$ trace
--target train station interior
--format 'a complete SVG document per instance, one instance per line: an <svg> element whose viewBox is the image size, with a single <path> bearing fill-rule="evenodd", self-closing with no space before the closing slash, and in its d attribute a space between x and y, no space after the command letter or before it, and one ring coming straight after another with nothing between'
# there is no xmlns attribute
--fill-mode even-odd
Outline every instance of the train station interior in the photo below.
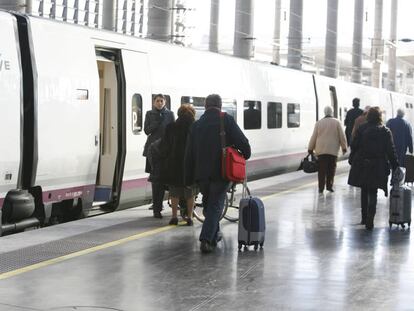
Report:
<svg viewBox="0 0 414 311"><path fill-rule="evenodd" d="M0 0L0 147L0 311L40 311L265 310L412 310L414 279L414 245L411 253L411 206L414 177L412 126L414 119L414 36L412 24L413 0L209 0ZM220 145L220 177L195 180L190 184L168 185L157 180L155 163L170 128L163 113L168 113L174 126L189 112L191 116L179 159L183 175L189 168L208 166L216 155L209 151ZM318 154L318 124L327 119L334 120L336 128L324 132L335 136L334 175L334 182L321 189L318 180L326 153ZM217 233L212 241L201 238L202 229L212 218L204 185L232 181L226 191ZM242 180L223 177L227 162L222 161L224 147L233 147L242 164ZM384 160L387 191L354 182L351 174L379 176L376 159ZM378 157L361 153L369 145L380 146L383 142L364 134L374 115L387 143ZM402 154L396 149L403 134L396 135L389 120L400 118L409 133ZM207 130L196 132L211 109L223 111ZM252 150L250 159L235 143L225 144L238 135ZM351 108L360 109L359 129L348 124ZM196 191L193 217L187 216L184 201ZM243 214L254 200L261 215ZM206 150L204 163L195 164L196 150ZM173 200L179 200L178 225L173 220ZM204 138L217 126L217 145ZM151 142L151 137L163 125L162 136ZM254 243L247 246L241 236L245 232ZM303 167L305 159L311 159L312 171ZM163 165L164 171L178 168L173 165ZM246 228L260 222L255 231ZM362 158L361 172L355 163ZM208 103L212 96L221 102ZM177 143L179 135L168 138ZM183 159L194 161L190 167Z"/></svg>

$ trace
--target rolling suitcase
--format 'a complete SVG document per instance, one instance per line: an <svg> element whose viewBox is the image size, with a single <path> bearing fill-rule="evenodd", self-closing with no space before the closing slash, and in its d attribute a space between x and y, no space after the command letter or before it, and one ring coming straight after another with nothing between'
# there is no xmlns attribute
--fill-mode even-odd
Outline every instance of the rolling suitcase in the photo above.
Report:
<svg viewBox="0 0 414 311"><path fill-rule="evenodd" d="M244 245L246 249L249 245L254 245L254 249L257 250L260 244L261 249L264 243L265 237L265 217L264 204L259 198L250 196L250 194L245 198L241 198L239 206L239 215L238 238L238 248L240 251L243 245Z"/></svg>
<svg viewBox="0 0 414 311"><path fill-rule="evenodd" d="M406 169L406 173L405 180L406 183L413 183L414 181L414 156L412 155L407 154L405 157L404 165Z"/></svg>
<svg viewBox="0 0 414 311"><path fill-rule="evenodd" d="M411 189L404 185L394 185L391 190L390 195L390 202L389 221L389 225L391 229L392 224L397 224L397 226L401 225L404 229L406 222L410 228L411 220Z"/></svg>

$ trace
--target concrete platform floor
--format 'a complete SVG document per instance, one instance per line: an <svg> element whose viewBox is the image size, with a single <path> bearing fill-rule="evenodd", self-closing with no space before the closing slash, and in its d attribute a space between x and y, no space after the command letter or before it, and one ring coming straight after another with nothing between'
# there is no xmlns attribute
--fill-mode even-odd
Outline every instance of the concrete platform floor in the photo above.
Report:
<svg viewBox="0 0 414 311"><path fill-rule="evenodd" d="M213 254L202 255L199 250L198 236L201 225L195 220L195 227L167 226L169 217L159 220L153 219L146 206L11 236L0 238L0 310L255 310L414 310L414 250L410 230L388 229L388 200L380 191L374 232L368 232L360 225L359 190L346 185L346 164L339 167L340 174L336 180L336 192L318 195L315 176L297 172L250 183L253 193L263 198L266 207L267 229L265 245L262 251L237 252L237 224L222 220L224 239Z"/></svg>

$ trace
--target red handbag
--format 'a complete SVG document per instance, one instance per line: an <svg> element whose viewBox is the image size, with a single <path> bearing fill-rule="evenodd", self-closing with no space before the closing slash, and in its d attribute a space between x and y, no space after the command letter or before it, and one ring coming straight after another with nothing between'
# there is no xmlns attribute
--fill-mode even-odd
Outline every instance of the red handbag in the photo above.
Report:
<svg viewBox="0 0 414 311"><path fill-rule="evenodd" d="M222 164L221 169L222 177L226 180L239 183L244 181L246 177L246 161L243 156L239 151L232 147L226 147L225 144L224 116L224 112L220 112L220 125L221 131L220 131L222 150Z"/></svg>

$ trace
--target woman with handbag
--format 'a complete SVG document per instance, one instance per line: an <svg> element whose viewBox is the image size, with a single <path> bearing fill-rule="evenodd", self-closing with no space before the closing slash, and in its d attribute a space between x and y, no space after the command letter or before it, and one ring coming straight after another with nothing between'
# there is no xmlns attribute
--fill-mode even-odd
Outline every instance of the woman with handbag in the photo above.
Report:
<svg viewBox="0 0 414 311"><path fill-rule="evenodd" d="M391 131L382 124L381 112L379 107L371 107L367 114L367 122L361 125L358 129L351 145L351 152L349 160L351 167L347 184L361 188L361 224L364 224L368 230L372 230L374 226L374 217L376 212L377 194L377 189L382 189L387 197L388 192L387 185L390 172L390 166L394 171L398 166L398 161L392 137Z"/></svg>
<svg viewBox="0 0 414 311"><path fill-rule="evenodd" d="M333 117L333 110L331 106L325 106L324 111L325 117L317 122L316 122L313 133L308 145L308 153L313 154L314 150L318 158L318 179L319 193L323 193L326 184L326 191L334 192L333 186L338 152L341 146L343 154L345 154L347 150L347 145L345 133L339 120Z"/></svg>

